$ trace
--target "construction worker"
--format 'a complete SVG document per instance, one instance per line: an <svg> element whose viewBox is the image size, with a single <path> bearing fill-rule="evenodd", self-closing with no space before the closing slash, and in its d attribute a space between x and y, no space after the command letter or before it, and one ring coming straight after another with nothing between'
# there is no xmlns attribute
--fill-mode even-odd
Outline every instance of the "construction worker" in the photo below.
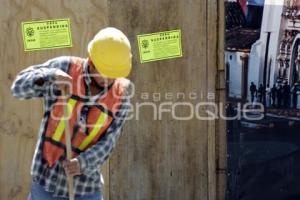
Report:
<svg viewBox="0 0 300 200"><path fill-rule="evenodd" d="M68 57L57 57L42 64L29 67L19 73L11 88L14 96L21 99L28 99L38 97L44 97L45 112L39 131L39 139L36 146L31 169L32 181L31 191L28 200L62 200L68 198L68 189L67 176L73 176L75 200L99 200L103 198L101 190L102 186L102 179L100 168L110 155L120 134L129 106L129 89L130 81L126 78L131 70L131 47L128 39L121 31L115 28L109 27L99 31L89 43L88 48L88 58ZM68 106L68 119L72 140L72 151L73 159L66 159L64 125L64 106ZM61 94L68 94L67 97Z"/></svg>

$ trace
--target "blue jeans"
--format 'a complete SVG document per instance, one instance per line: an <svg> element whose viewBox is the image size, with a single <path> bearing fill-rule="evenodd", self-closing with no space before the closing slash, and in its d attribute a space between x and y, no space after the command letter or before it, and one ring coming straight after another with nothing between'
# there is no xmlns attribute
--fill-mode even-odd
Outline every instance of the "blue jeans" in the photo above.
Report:
<svg viewBox="0 0 300 200"><path fill-rule="evenodd" d="M48 192L45 191L38 183L32 182L32 184L31 191L29 195L28 200L69 200L66 198L56 197L52 197L52 194ZM103 200L102 194L99 192L97 192L91 195L81 197L77 198L76 196L75 200Z"/></svg>

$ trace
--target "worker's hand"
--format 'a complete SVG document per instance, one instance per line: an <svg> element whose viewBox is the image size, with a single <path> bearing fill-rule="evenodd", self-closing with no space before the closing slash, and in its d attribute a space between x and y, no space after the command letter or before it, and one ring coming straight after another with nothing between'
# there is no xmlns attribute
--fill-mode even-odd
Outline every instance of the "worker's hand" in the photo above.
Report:
<svg viewBox="0 0 300 200"><path fill-rule="evenodd" d="M63 163L63 167L67 176L72 176L79 175L81 174L80 163L78 159L74 158L75 159L68 160L64 160Z"/></svg>
<svg viewBox="0 0 300 200"><path fill-rule="evenodd" d="M55 71L55 83L61 91L63 96L66 95L71 94L72 82L72 77L68 75L68 74L63 71L59 69Z"/></svg>

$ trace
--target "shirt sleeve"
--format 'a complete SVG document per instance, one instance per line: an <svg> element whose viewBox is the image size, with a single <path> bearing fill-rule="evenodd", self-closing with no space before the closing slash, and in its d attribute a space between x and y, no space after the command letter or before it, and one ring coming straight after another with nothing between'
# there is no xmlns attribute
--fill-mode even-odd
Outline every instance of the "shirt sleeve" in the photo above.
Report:
<svg viewBox="0 0 300 200"><path fill-rule="evenodd" d="M68 71L69 63L69 57L63 56L65 57L59 57L49 60L43 64L35 65L29 67L21 71L17 76L11 87L11 91L14 97L21 99L27 99L39 97L45 97L46 93L50 95L49 89L50 90L55 80L55 72L58 68L66 72Z"/></svg>
<svg viewBox="0 0 300 200"><path fill-rule="evenodd" d="M112 123L103 137L94 145L79 155L77 158L80 162L81 172L86 175L90 175L94 173L95 171L99 170L100 166L107 160L115 146L118 139L120 135L122 127L124 124L126 120L127 114L130 107L129 92L127 91L124 96L122 100L122 103L118 112L117 112L115 117Z"/></svg>

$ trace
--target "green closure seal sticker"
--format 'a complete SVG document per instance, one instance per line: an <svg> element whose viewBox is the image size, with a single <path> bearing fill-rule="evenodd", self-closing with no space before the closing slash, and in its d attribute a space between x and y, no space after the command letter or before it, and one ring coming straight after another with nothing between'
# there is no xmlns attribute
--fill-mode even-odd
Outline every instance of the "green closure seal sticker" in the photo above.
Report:
<svg viewBox="0 0 300 200"><path fill-rule="evenodd" d="M159 60L169 59L173 58L182 57L181 33L181 31L179 30L173 30L171 31L159 32L155 33L143 34L137 36L141 63L144 63Z"/></svg>
<svg viewBox="0 0 300 200"><path fill-rule="evenodd" d="M67 47L72 47L72 40L70 24L70 19L55 19L53 20L34 21L28 22L22 22L22 31L24 46L25 51L41 50L46 49L51 49Z"/></svg>

